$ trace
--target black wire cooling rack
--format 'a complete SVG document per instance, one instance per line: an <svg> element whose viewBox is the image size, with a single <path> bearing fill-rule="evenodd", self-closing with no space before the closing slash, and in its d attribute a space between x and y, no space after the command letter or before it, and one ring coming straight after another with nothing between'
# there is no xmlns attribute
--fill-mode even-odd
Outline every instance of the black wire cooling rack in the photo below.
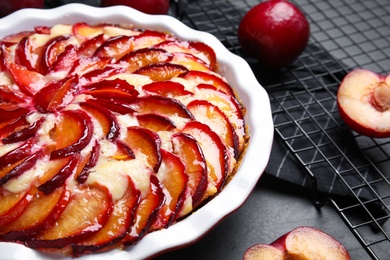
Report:
<svg viewBox="0 0 390 260"><path fill-rule="evenodd" d="M251 0L241 1L233 0L175 0L177 7L174 15L190 27L213 34L231 51L246 58L270 96L276 134L305 170L312 180L314 203L320 207L325 200L331 203L352 232L373 259L390 259L390 180L390 139L371 139L353 132L345 126L338 113L336 99L337 88L345 75L354 68L365 68L381 74L390 73L390 2L386 0L291 0L304 11L311 25L311 36L309 45L302 55L291 65L274 73L265 73L256 67L256 62L242 53L238 43L237 32L239 22L244 14L252 7L261 1ZM343 201L322 197L317 190L317 184L321 185L319 173L325 171L331 172L344 184L352 199ZM370 194L363 200L361 194Z"/></svg>

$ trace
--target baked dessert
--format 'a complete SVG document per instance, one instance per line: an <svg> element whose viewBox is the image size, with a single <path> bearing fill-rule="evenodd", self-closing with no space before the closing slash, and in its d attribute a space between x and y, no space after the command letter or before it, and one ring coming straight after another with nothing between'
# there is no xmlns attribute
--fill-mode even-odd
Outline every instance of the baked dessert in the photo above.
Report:
<svg viewBox="0 0 390 260"><path fill-rule="evenodd" d="M218 64L213 49L204 43L184 41L164 32L136 29L131 26L104 24L93 25L78 23L73 25L61 24L50 27L35 27L34 31L22 32L1 39L0 69L0 241L14 242L45 251L58 251L75 256L134 244L146 234L169 226L188 215L217 194L236 171L248 141L243 114L245 110L234 91L222 76L217 73Z"/></svg>

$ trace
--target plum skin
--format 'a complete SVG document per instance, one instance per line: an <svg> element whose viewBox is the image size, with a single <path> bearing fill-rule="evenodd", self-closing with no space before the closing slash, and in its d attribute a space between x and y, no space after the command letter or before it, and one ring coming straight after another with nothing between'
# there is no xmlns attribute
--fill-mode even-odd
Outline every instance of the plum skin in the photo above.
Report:
<svg viewBox="0 0 390 260"><path fill-rule="evenodd" d="M286 0L270 0L257 5L247 12L239 24L238 35L239 42L244 52L256 58L262 66L273 69L282 67L287 65L294 61L303 51L306 47L308 43L310 35L310 25L304 14L295 6Z"/></svg>

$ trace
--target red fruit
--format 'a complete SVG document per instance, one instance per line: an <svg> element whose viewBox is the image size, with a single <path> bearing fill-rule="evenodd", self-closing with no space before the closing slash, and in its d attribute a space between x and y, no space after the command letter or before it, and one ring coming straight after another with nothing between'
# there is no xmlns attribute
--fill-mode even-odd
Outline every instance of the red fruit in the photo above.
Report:
<svg viewBox="0 0 390 260"><path fill-rule="evenodd" d="M155 132L162 131L171 131L176 128L174 122L167 117L162 116L157 114L138 114L137 117L138 122L141 127L146 128L150 130Z"/></svg>
<svg viewBox="0 0 390 260"><path fill-rule="evenodd" d="M77 192L73 194L69 202L64 210L55 223L57 223L42 231L30 240L24 242L31 248L62 248L70 244L74 244L99 231L104 225L111 214L112 204L112 200L111 195L105 187L97 185L92 185L90 186L82 186Z"/></svg>
<svg viewBox="0 0 390 260"><path fill-rule="evenodd" d="M254 245L248 249L246 251L243 258L245 260L267 260L274 259L272 260L311 259L321 259L344 260L349 260L350 257L347 251L341 243L329 235L318 229L311 227L306 227L298 227L282 236L269 245L267 244L258 244Z"/></svg>
<svg viewBox="0 0 390 260"><path fill-rule="evenodd" d="M131 73L140 68L153 63L163 62L167 62L171 60L173 58L172 57L169 53L164 50L160 49L148 48L144 48L129 53L122 57L119 61L122 65L126 66L127 70L127 71Z"/></svg>
<svg viewBox="0 0 390 260"><path fill-rule="evenodd" d="M188 122L182 130L182 132L188 134L192 136L196 139L199 144L206 159L207 165L208 174L211 178L212 185L219 191L222 187L226 179L228 172L228 162L227 151L225 146L222 142L219 136L214 132L208 126L197 121L191 121L193 122Z"/></svg>
<svg viewBox="0 0 390 260"><path fill-rule="evenodd" d="M151 48L154 44L154 46L168 40L171 40L171 37L167 34L161 32L150 30L145 30L145 31L138 35L134 36L133 47L134 45L134 50L137 50L145 48ZM152 48L156 48L154 47L152 47Z"/></svg>
<svg viewBox="0 0 390 260"><path fill-rule="evenodd" d="M234 96L234 93L230 85L221 78L214 75L210 73L199 71L191 71L189 72L183 76L184 79L194 81L198 84L207 84L211 85L217 89L217 90L222 92L228 95Z"/></svg>
<svg viewBox="0 0 390 260"><path fill-rule="evenodd" d="M144 91L149 94L153 94L165 97L172 98L179 97L177 96L193 95L193 93L184 89L186 88L181 84L177 82L167 81L163 81L165 82L154 82L147 84L142 87L143 91Z"/></svg>
<svg viewBox="0 0 390 260"><path fill-rule="evenodd" d="M158 216L158 213L165 200L166 199L159 181L155 175L151 175L150 180L150 186L149 191L146 196L142 199L135 212L135 221L128 232L123 239L122 242L126 245L134 244L134 243L142 238L149 230L151 226L155 221Z"/></svg>
<svg viewBox="0 0 390 260"><path fill-rule="evenodd" d="M73 156L69 161L55 176L38 187L38 190L44 193L45 194L49 194L64 184L68 178L74 171L77 165L79 160L77 156Z"/></svg>
<svg viewBox="0 0 390 260"><path fill-rule="evenodd" d="M159 211L159 215L155 223L153 224L152 229L166 228L173 223L181 208L183 204L186 195L185 191L187 186L188 178L185 172L185 167L183 163L179 157L167 151L162 149L161 151L162 157L162 165L156 175L162 185L165 196L167 198L162 206Z"/></svg>
<svg viewBox="0 0 390 260"><path fill-rule="evenodd" d="M179 156L180 160L184 163L185 167L185 171L188 176L188 186L190 193L192 197L192 203L195 208L200 203L207 188L207 166L205 158L201 149L198 142L191 135L183 133L177 133L172 136L173 152Z"/></svg>
<svg viewBox="0 0 390 260"><path fill-rule="evenodd" d="M90 171L89 170L96 165L99 158L100 152L100 145L98 141L96 141L91 151L88 155L81 159L80 160L77 171L75 175L76 176L76 180L80 183L84 183L87 179L89 175Z"/></svg>
<svg viewBox="0 0 390 260"><path fill-rule="evenodd" d="M170 4L170 0L145 0L141 1L137 0L102 0L100 4L104 7L116 5L125 5L133 8L145 13L150 14L167 14L169 9Z"/></svg>
<svg viewBox="0 0 390 260"><path fill-rule="evenodd" d="M243 18L239 26L238 33L239 42L244 52L258 59L259 63L263 66L272 69L281 67L287 65L295 60L302 52L306 48L310 34L309 24L304 14L295 6L286 0L270 0L261 3L252 8Z"/></svg>
<svg viewBox="0 0 390 260"><path fill-rule="evenodd" d="M55 150L51 152L51 159L61 158L76 154L78 153L88 145L92 138L93 132L93 124L91 119L88 114L81 110L64 110L59 116L59 120L51 134L52 137L56 144ZM72 135L67 134L70 132Z"/></svg>
<svg viewBox="0 0 390 260"><path fill-rule="evenodd" d="M185 75L189 70L185 67L182 65L170 63L154 63L156 64L151 64L143 67L139 69L134 72L135 74L139 74L147 76L149 76L151 80L156 81L166 81L178 76L183 75Z"/></svg>
<svg viewBox="0 0 390 260"><path fill-rule="evenodd" d="M118 35L120 36L115 36L106 40L103 44L98 47L95 52L94 55L100 58L111 58L113 63L117 62L118 60L126 54L132 51L133 47L132 41L133 41L132 37L124 35Z"/></svg>
<svg viewBox="0 0 390 260"><path fill-rule="evenodd" d="M187 107L191 113L195 115L196 120L207 125L216 133L220 136L225 145L233 149L234 158L238 159L239 154L238 147L238 138L234 129L231 123L225 114L216 106L212 104L205 100L194 100L187 105Z"/></svg>
<svg viewBox="0 0 390 260"><path fill-rule="evenodd" d="M111 111L104 107L100 105L95 101L93 100L87 100L87 101L80 103L80 106L89 113L93 117L97 120L102 128L103 132L108 140L113 141L115 141L118 137L120 133L120 127L117 121L116 117Z"/></svg>
<svg viewBox="0 0 390 260"><path fill-rule="evenodd" d="M0 4L0 16L4 16L23 8L44 8L44 0L21 0L17 1L1 1Z"/></svg>
<svg viewBox="0 0 390 260"><path fill-rule="evenodd" d="M362 69L358 69L349 73L342 81L338 90L337 97L338 106L340 115L347 125L353 130L359 133L370 137L381 138L390 137L390 126L389 122L390 110L390 75L385 76L377 74L371 71Z"/></svg>
<svg viewBox="0 0 390 260"><path fill-rule="evenodd" d="M204 65L202 69L206 70L215 69L217 66L216 57L215 53L213 49L207 45L201 42L194 42L182 41L172 40L168 40L163 42L156 45L155 47L164 49L171 53L176 53L189 54L188 57L194 57L194 61L198 62L201 61L201 64Z"/></svg>
<svg viewBox="0 0 390 260"><path fill-rule="evenodd" d="M0 229L0 234L1 238L10 241L18 239L25 239L34 235L52 225L62 212L69 201L70 192L64 187L60 187L50 194L46 195L41 193L36 193L31 201L20 216L8 225Z"/></svg>
<svg viewBox="0 0 390 260"><path fill-rule="evenodd" d="M161 150L160 152L161 145L161 141L159 137L156 133L144 128L134 126L132 127L128 127L127 132L127 136L123 141L135 154L137 157L137 153L141 153L147 156L148 164L153 168L156 173L160 167L161 163Z"/></svg>
<svg viewBox="0 0 390 260"><path fill-rule="evenodd" d="M85 94L90 95L98 99L103 100L112 101L122 103L129 103L138 96L138 92L133 85L130 85L127 81L119 79L112 80L103 80L99 82L92 84L84 86L86 90L82 93Z"/></svg>
<svg viewBox="0 0 390 260"><path fill-rule="evenodd" d="M36 133L39 129L43 123L45 119L42 117L42 118L26 127L19 130L16 130L6 137L2 139L2 143L5 144L14 143L27 140L34 137Z"/></svg>
<svg viewBox="0 0 390 260"><path fill-rule="evenodd" d="M4 227L9 224L13 221L17 219L23 212L31 201L37 189L31 188L31 187L19 193L13 193L1 187L0 188L0 227Z"/></svg>
<svg viewBox="0 0 390 260"><path fill-rule="evenodd" d="M84 240L75 245L72 245L74 255L79 255L83 254L87 252L92 252L100 250L115 244L123 237L133 224L135 219L135 210L136 210L140 200L140 191L136 189L130 177L128 177L128 187L126 192L122 198L115 202L113 209L106 223L101 230Z"/></svg>
<svg viewBox="0 0 390 260"><path fill-rule="evenodd" d="M173 116L177 116L188 119L192 119L194 118L190 111L180 102L174 99L157 96L142 96L144 97L139 97L134 100L130 105L137 113L144 114L148 114L152 113L168 117Z"/></svg>

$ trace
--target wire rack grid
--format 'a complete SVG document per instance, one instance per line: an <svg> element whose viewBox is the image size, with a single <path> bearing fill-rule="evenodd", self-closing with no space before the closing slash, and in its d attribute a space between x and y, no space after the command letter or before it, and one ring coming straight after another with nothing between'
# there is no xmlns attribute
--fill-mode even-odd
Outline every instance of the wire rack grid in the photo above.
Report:
<svg viewBox="0 0 390 260"><path fill-rule="evenodd" d="M390 171L390 139L374 139L363 136L351 131L340 118L337 106L337 90L344 76L354 68L365 68L381 74L390 73L390 6L387 0L292 0L306 15L311 25L311 35L308 47L292 65L275 72L265 72L259 68L254 60L241 52L237 37L237 33L239 22L248 10L260 2L253 0L238 1L234 0L188 0L176 1L178 18L191 27L213 34L231 51L244 57L252 67L259 81L266 89L270 97L276 135L283 142L311 179L314 203L319 207L326 201L332 204L351 231L373 259L388 259L390 244ZM330 174L344 185L351 196L348 200L340 200L332 197L326 198L318 192L317 185L321 185L321 174Z"/></svg>

